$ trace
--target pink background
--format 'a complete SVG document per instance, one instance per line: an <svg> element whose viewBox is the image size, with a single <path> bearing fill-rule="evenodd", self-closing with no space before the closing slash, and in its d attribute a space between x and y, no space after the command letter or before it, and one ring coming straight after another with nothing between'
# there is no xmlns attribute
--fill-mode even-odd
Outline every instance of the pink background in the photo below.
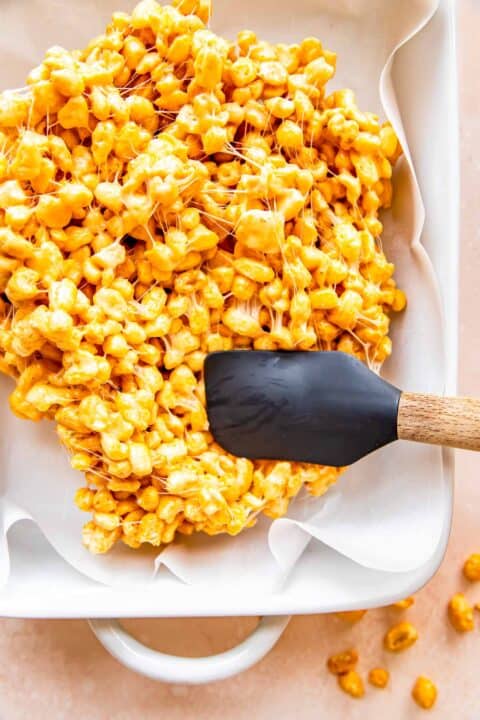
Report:
<svg viewBox="0 0 480 720"><path fill-rule="evenodd" d="M417 675L426 674L438 684L439 699L431 716L441 720L479 720L480 702L478 671L480 664L479 629L466 636L458 636L446 623L446 604L452 593L465 589L472 601L480 601L480 585L467 587L460 570L464 557L474 551L480 552L480 496L479 483L480 458L470 453L458 453L456 502L453 532L445 561L433 581L418 595L416 605L408 611L408 618L418 626L420 637L418 643L403 655L386 657L381 644L383 633L399 614L389 609L373 611L352 629L336 618L318 616L294 618L277 647L255 668L231 680L196 688L155 683L131 673L106 654L83 621L0 620L0 717L4 720L108 720L151 720L165 717L171 720L242 720L252 716L259 720L317 720L326 717L332 720L384 720L409 720L425 716L410 699L410 689ZM480 111L478 35L480 31L480 5L478 0L459 0L459 48L462 160L462 226L460 296L460 393L480 396L480 329L478 317L480 302ZM198 656L222 650L241 640L256 623L250 619L134 621L127 624L138 638L166 651ZM388 665L392 675L390 688L383 691L368 687L364 700L353 700L341 693L324 667L328 654L354 645L360 653L360 670L365 674L376 665Z"/></svg>

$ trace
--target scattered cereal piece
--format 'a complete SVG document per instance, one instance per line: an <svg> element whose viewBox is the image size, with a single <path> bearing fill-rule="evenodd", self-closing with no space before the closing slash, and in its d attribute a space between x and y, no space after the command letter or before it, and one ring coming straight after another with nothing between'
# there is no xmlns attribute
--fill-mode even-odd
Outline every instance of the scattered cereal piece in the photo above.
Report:
<svg viewBox="0 0 480 720"><path fill-rule="evenodd" d="M412 697L420 708L427 709L431 709L435 703L437 698L437 689L434 683L428 678L423 676L419 676L416 681L412 689Z"/></svg>
<svg viewBox="0 0 480 720"><path fill-rule="evenodd" d="M402 622L392 627L387 633L384 638L384 645L385 649L391 652L400 652L405 650L412 646L418 639L418 633L415 627L410 622Z"/></svg>
<svg viewBox="0 0 480 720"><path fill-rule="evenodd" d="M370 684L378 688L382 689L386 687L389 681L390 676L388 670L380 667L378 668L374 668L369 672L368 679Z"/></svg>
<svg viewBox="0 0 480 720"><path fill-rule="evenodd" d="M338 675L354 669L358 661L358 652L354 649L350 649L331 656L327 661L327 667L332 674Z"/></svg>
<svg viewBox="0 0 480 720"><path fill-rule="evenodd" d="M472 582L480 581L480 554L474 553L469 556L465 562L463 568L463 573L466 579Z"/></svg>
<svg viewBox="0 0 480 720"><path fill-rule="evenodd" d="M358 622L364 617L367 612L366 610L354 610L350 611L343 611L335 613L336 617L351 623L353 624Z"/></svg>
<svg viewBox="0 0 480 720"><path fill-rule="evenodd" d="M415 602L413 595L402 600L393 603L391 607L397 609L402 610L407 609L412 606Z"/></svg>
<svg viewBox="0 0 480 720"><path fill-rule="evenodd" d="M346 693L352 697L357 699L363 697L365 693L364 684L360 675L354 669L340 675L338 675L337 680L339 687Z"/></svg>
<svg viewBox="0 0 480 720"><path fill-rule="evenodd" d="M451 599L448 604L448 618L453 628L458 632L469 632L474 630L473 608L462 593L456 593Z"/></svg>

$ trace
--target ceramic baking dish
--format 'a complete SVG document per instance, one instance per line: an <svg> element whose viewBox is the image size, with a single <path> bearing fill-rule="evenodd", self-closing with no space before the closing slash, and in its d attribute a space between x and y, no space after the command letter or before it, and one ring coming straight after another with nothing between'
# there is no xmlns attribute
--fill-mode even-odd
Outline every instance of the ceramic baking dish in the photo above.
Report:
<svg viewBox="0 0 480 720"><path fill-rule="evenodd" d="M301 568L278 593L211 591L204 586L192 588L169 577L163 577L161 593L154 584L143 587L107 587L91 581L68 565L56 554L35 526L27 521L18 523L9 531L10 573L8 582L0 593L0 614L4 616L47 618L98 618L91 622L94 631L109 651L130 668L154 678L172 682L204 682L229 676L248 667L265 655L281 635L291 614L317 613L378 606L411 594L428 581L436 571L443 558L450 530L454 465L452 451L444 450L444 481L446 487L442 534L435 552L427 564L412 572L390 573L370 570L354 563L325 546L322 550L322 573L315 572L307 550L302 559ZM441 0L439 9L426 27L399 51L395 61L393 80L426 211L426 222L422 239L435 268L440 283L445 322L446 356L445 392L455 394L457 367L458 211L458 116L455 41L455 0ZM222 616L227 615L265 615L253 634L239 646L221 655L200 659L175 658L152 651L131 638L112 617Z"/></svg>

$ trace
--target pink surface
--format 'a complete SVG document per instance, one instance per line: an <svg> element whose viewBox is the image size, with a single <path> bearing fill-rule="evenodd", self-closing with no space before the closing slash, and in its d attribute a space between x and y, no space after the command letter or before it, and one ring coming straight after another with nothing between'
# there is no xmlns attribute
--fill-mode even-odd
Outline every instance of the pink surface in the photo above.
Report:
<svg viewBox="0 0 480 720"><path fill-rule="evenodd" d="M336 618L316 616L293 619L280 643L263 662L243 675L221 683L199 688L158 684L137 676L122 667L99 646L85 622L0 620L0 717L4 720L108 720L151 720L161 718L172 720L241 720L255 716L256 720L320 720L327 717L331 720L414 720L425 715L410 699L410 689L417 675L426 674L438 684L439 699L431 715L439 720L478 720L480 716L480 694L478 690L478 668L480 664L479 630L461 638L446 623L446 603L453 592L464 589L472 601L480 601L480 586L467 586L459 571L465 556L474 551L480 552L480 490L478 484L480 456L458 452L456 503L453 533L445 560L435 579L417 596L417 603L406 613L421 633L417 644L401 656L385 656L381 641L385 630L400 614L390 609L371 612L352 629ZM479 212L480 180L480 96L478 92L480 11L478 0L459 1L459 46L462 124L462 226L460 356L460 391L480 396L480 327L477 315L480 304L480 216ZM133 621L127 625L139 639L165 651L191 655L209 654L237 643L254 625L254 620L223 619L186 621ZM365 675L372 666L386 665L392 673L391 686L383 691L368 687L365 699L356 702L342 694L324 667L328 654L354 645L360 653L360 669Z"/></svg>

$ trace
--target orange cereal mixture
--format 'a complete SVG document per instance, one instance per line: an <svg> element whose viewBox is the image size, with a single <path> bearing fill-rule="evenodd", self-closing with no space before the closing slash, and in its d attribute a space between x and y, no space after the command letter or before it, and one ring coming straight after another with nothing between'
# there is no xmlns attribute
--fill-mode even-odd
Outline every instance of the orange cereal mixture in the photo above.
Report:
<svg viewBox="0 0 480 720"><path fill-rule="evenodd" d="M290 501L304 485L314 495L322 495L337 478L340 470L285 462L254 462L229 455L215 444L209 432L202 372L206 353L233 349L337 350L350 353L377 369L391 353L390 314L404 309L407 300L393 279L394 267L381 249L379 210L390 206L392 167L401 152L394 130L372 113L360 110L352 90L327 91L327 83L335 74L336 56L312 37L294 45L270 44L243 30L232 43L209 31L210 2L174 0L170 7L144 0L129 14L117 12L104 33L79 52L53 47L29 76L27 90L0 94L0 369L17 381L9 403L19 418L55 420L60 440L71 454L71 465L85 475L85 486L75 495L78 507L92 516L83 531L83 543L93 553L105 553L119 540L133 548L170 543L178 533L236 534L253 525L261 512L275 519L286 513Z"/></svg>

